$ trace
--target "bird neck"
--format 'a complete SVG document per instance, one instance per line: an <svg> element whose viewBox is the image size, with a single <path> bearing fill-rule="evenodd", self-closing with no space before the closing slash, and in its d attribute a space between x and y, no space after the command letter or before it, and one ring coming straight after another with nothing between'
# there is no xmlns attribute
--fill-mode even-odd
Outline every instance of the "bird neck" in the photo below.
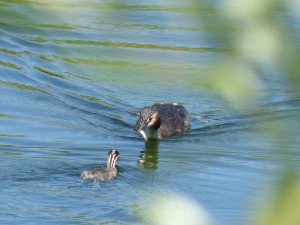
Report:
<svg viewBox="0 0 300 225"><path fill-rule="evenodd" d="M140 131L140 132L144 138L146 142L147 141L150 139L158 139L158 129L156 129L152 127L147 127L145 131L143 130Z"/></svg>
<svg viewBox="0 0 300 225"><path fill-rule="evenodd" d="M109 155L107 164L107 168L114 168L116 163L116 157L113 155Z"/></svg>

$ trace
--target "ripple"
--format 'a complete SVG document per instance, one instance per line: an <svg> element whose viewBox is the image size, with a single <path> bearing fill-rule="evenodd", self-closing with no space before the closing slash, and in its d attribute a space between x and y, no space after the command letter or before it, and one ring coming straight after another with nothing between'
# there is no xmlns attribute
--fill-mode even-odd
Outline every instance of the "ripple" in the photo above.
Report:
<svg viewBox="0 0 300 225"><path fill-rule="evenodd" d="M20 52L8 49L4 48L0 48L0 51L5 53L8 54L16 56L20 56L21 55Z"/></svg>
<svg viewBox="0 0 300 225"><path fill-rule="evenodd" d="M4 81L0 81L0 83L8 86L15 87L20 89L27 90L35 92L38 92L49 95L53 95L52 94L42 89L40 89L36 87L29 85L20 83L12 82Z"/></svg>
<svg viewBox="0 0 300 225"><path fill-rule="evenodd" d="M33 66L34 68L41 72L48 74L48 75L60 78L67 79L67 77L63 75L56 72L50 71L37 66Z"/></svg>
<svg viewBox="0 0 300 225"><path fill-rule="evenodd" d="M21 70L24 68L22 67L17 65L9 62L1 61L0 62L0 66L4 66L9 68L18 69L16 70Z"/></svg>
<svg viewBox="0 0 300 225"><path fill-rule="evenodd" d="M80 40L60 39L55 39L50 41L59 44L63 44L84 45L98 45L103 46L120 47L139 48L154 49L167 50L178 51L205 52L213 52L217 51L218 52L222 50L221 48L201 47L188 47L184 46L166 45L143 44L126 42L113 42L107 41L87 40ZM43 42L47 41L43 38Z"/></svg>

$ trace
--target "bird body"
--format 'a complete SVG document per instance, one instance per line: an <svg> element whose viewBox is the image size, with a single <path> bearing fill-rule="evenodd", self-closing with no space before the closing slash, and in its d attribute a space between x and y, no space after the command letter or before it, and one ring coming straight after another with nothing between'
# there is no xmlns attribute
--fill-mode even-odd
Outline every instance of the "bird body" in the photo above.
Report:
<svg viewBox="0 0 300 225"><path fill-rule="evenodd" d="M119 158L119 152L116 150L111 150L108 154L108 159L107 166L105 167L101 167L89 170L83 171L81 174L81 178L84 179L90 179L109 180L114 178L117 176L118 170L116 166L116 162Z"/></svg>
<svg viewBox="0 0 300 225"><path fill-rule="evenodd" d="M113 168L101 167L99 168L97 168L85 171L81 173L81 178L84 179L94 179L105 180L109 180L115 178L117 175L117 168Z"/></svg>
<svg viewBox="0 0 300 225"><path fill-rule="evenodd" d="M135 130L143 136L145 140L149 138L163 138L171 136L176 134L185 133L189 129L190 125L190 117L188 111L182 106L175 103L171 104L160 104L158 103L151 106L145 107L140 110L140 114L138 118L136 123Z"/></svg>

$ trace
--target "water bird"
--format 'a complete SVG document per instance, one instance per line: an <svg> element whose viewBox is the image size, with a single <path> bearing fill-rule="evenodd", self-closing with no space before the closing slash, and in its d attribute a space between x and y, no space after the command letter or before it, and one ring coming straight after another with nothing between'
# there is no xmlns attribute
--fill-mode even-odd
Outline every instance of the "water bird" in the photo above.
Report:
<svg viewBox="0 0 300 225"><path fill-rule="evenodd" d="M157 103L153 105L145 107L140 110L140 113L135 126L135 130L137 133L142 135L146 142L151 139L165 138L177 134L185 133L189 129L190 125L190 116L188 111L182 106L176 103L170 104L163 104Z"/></svg>
<svg viewBox="0 0 300 225"><path fill-rule="evenodd" d="M81 178L84 179L90 179L109 180L114 178L117 176L118 170L116 166L116 163L119 158L119 151L114 149L115 150L111 150L108 154L108 159L107 166L105 167L101 167L89 170L83 171L81 174Z"/></svg>

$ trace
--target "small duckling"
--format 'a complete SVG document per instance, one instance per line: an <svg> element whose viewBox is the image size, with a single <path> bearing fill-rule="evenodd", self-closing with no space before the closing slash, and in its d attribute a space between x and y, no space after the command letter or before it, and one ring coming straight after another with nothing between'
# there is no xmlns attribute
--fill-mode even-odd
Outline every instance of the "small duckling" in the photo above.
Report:
<svg viewBox="0 0 300 225"><path fill-rule="evenodd" d="M118 170L116 167L116 163L119 158L119 151L115 150L111 150L108 154L108 159L107 166L84 171L81 173L81 177L83 180L86 179L90 179L109 180L114 178L117 176Z"/></svg>

